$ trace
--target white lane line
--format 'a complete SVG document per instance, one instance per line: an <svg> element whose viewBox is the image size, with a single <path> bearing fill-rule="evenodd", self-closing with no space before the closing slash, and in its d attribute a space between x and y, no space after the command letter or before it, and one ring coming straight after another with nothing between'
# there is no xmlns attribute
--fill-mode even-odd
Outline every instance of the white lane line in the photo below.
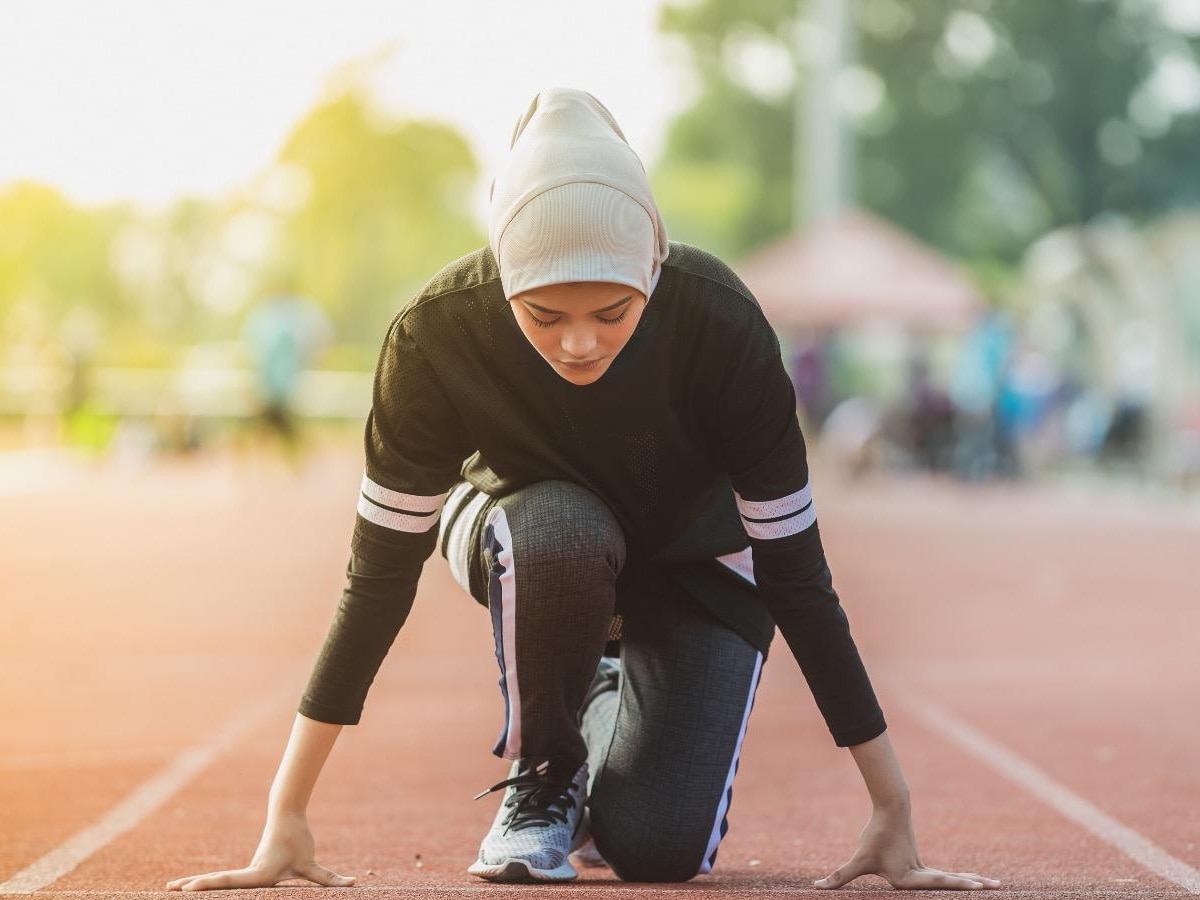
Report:
<svg viewBox="0 0 1200 900"><path fill-rule="evenodd" d="M31 893L51 884L71 871L97 851L151 815L198 774L231 748L270 712L279 710L283 696L281 692L263 698L247 707L232 718L207 742L185 751L155 777L144 783L95 823L80 831L0 885L0 893Z"/></svg>
<svg viewBox="0 0 1200 900"><path fill-rule="evenodd" d="M1107 814L1090 802L1053 779L1034 765L967 723L930 702L898 697L931 728L960 747L983 760L1005 777L1015 782L1070 820L1111 845L1157 875L1178 885L1191 894L1200 894L1200 872L1173 856L1144 836Z"/></svg>
<svg viewBox="0 0 1200 900"><path fill-rule="evenodd" d="M156 746L151 745L121 749L114 748L91 751L56 751L0 756L0 773L9 770L74 768L91 768L107 766L162 761L179 752L179 744Z"/></svg>

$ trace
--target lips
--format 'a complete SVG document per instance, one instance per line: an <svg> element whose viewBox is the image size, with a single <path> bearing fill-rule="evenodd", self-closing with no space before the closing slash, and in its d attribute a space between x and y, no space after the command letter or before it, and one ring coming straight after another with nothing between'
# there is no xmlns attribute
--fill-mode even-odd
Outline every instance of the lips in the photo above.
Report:
<svg viewBox="0 0 1200 900"><path fill-rule="evenodd" d="M560 364L573 369L589 369L593 367L603 360L603 358L599 358L584 362L574 362L560 361Z"/></svg>

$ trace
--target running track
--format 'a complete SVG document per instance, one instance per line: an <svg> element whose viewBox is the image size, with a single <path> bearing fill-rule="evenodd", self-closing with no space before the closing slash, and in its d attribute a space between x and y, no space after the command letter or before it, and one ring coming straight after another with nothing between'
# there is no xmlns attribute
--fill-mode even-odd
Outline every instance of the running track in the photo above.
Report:
<svg viewBox="0 0 1200 900"><path fill-rule="evenodd" d="M1200 515L1177 500L1138 501L1103 485L1086 491L958 487L918 481L820 486L816 494L833 574L912 789L916 830L926 865L1002 878L1005 895L1039 897L1200 895L1200 587ZM362 458L352 443L325 446L301 476L219 457L135 471L68 467L28 489L0 492L0 894L88 897L160 894L167 879L246 864L260 837L266 796L299 696L340 594ZM519 896L541 893L748 896L819 892L809 885L850 856L870 805L849 752L834 746L785 644L777 639L754 711L716 873L670 888L616 883L605 869L576 884L532 889L483 884L465 874L496 805L469 797L502 777L504 765L489 754L502 715L487 617L453 582L437 555L426 566L416 607L369 695L362 724L343 731L309 808L320 861L374 897ZM884 879L864 875L842 892L890 891ZM250 895L331 889L296 881Z"/></svg>

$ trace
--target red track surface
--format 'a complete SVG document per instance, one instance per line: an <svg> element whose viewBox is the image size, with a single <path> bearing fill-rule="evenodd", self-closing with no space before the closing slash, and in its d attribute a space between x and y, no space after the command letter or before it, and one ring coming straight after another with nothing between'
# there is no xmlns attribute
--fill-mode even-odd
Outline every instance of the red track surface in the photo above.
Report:
<svg viewBox="0 0 1200 900"><path fill-rule="evenodd" d="M1002 878L1006 896L1188 896L1187 880L1200 866L1199 602L1200 519L1174 502L1134 503L1102 491L1084 495L892 481L840 487L817 481L816 495L834 578L912 789L916 830L926 865ZM0 884L98 820L191 748L201 747L241 712L265 701L267 711L155 810L37 893L99 896L161 890L169 878L246 864L261 834L266 795L311 666L339 598L362 459L354 445L320 453L303 476L220 461L163 464L135 474L102 470L35 493L0 498L0 723ZM488 618L452 581L437 555L425 568L415 610L372 688L361 725L343 730L309 810L321 861L373 896L610 894L819 894L810 884L850 856L870 805L849 751L835 747L786 645L776 641L752 718L717 871L681 886L625 885L602 869L571 885L535 888L488 885L464 874L494 813L495 797L473 804L471 795L501 777L505 765L489 754L502 717ZM1138 834L1182 865L1183 883L1163 877L1061 813L920 714L926 703L987 737ZM842 892L891 890L881 877L863 876ZM297 881L256 893L326 890Z"/></svg>

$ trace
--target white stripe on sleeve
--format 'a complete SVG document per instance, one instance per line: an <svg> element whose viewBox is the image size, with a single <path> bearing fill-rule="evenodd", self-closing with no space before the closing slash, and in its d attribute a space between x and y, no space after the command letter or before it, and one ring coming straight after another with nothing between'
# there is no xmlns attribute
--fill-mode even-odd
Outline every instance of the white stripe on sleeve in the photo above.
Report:
<svg viewBox="0 0 1200 900"><path fill-rule="evenodd" d="M786 537L800 532L810 527L816 520L815 505L812 500L810 483L799 490L776 499L764 501L753 501L745 500L735 492L735 498L747 535L759 539L770 539Z"/></svg>
<svg viewBox="0 0 1200 900"><path fill-rule="evenodd" d="M421 533L429 530L437 521L448 491L435 495L424 495L408 494L388 489L374 481L364 472L357 510L363 518L375 524L395 530L413 533Z"/></svg>

